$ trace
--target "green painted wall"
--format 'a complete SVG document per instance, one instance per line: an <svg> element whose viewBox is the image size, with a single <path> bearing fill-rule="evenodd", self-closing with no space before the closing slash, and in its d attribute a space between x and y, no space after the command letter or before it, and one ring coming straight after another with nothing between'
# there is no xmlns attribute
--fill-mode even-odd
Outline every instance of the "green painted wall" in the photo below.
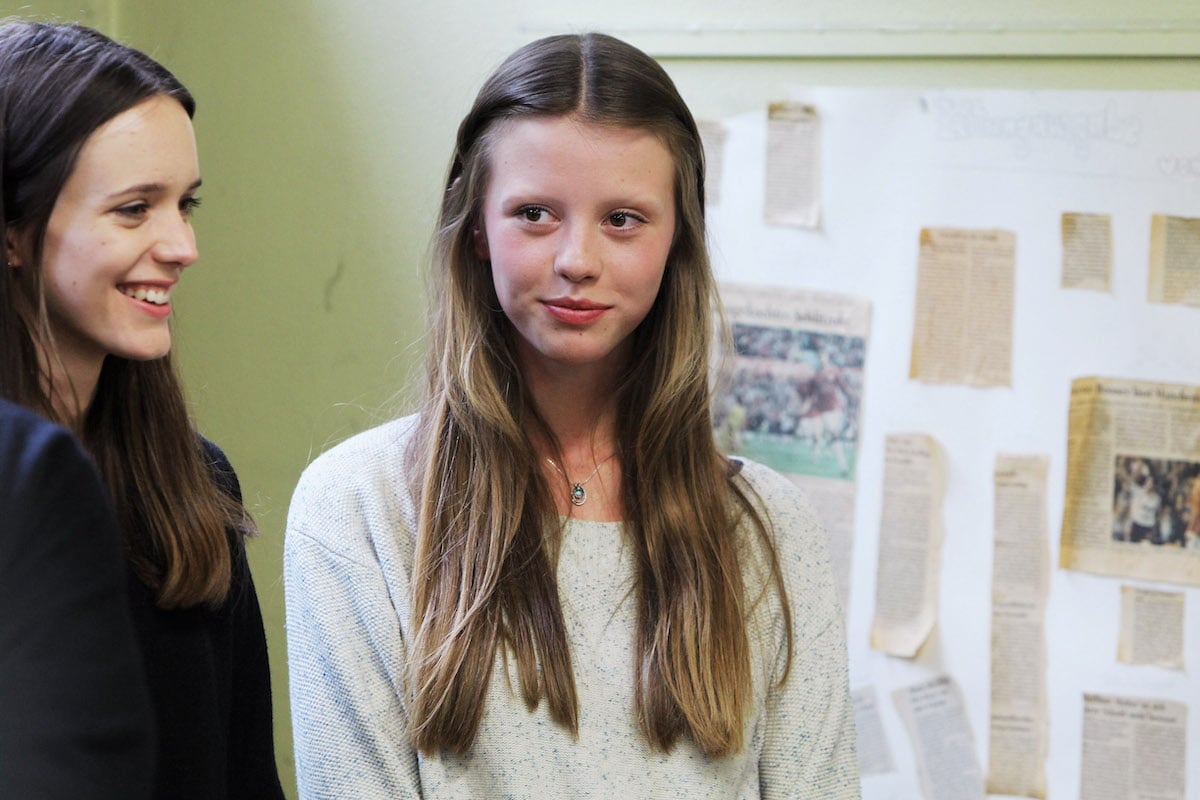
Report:
<svg viewBox="0 0 1200 800"><path fill-rule="evenodd" d="M607 29L630 20L627 8L610 21L614 7L573 0L558 5L370 0L178 3L167 0L72 2L0 2L0 12L79 19L153 54L177 73L199 99L196 123L204 185L197 226L202 259L185 274L177 305L176 346L200 428L225 448L240 474L248 505L262 529L250 552L272 651L279 762L290 796L295 794L287 695L281 551L289 495L304 465L328 446L407 407L403 388L419 367L422 325L421 272L455 126L485 74L514 47L549 30ZM899 40L870 27L894 10L879 0L864 4L813 4L812 20L828 20L832 9L853 6L855 30L841 43L803 29L784 42L766 32L737 39L735 52L799 52L819 41L821 57L708 58L725 44L628 30L626 37L656 52L677 54L664 61L699 116L720 117L760 107L799 84L1089 88L1200 88L1200 59L1152 57L1155 52L1187 50L1194 43L1155 36L1076 35L1027 34L963 39L934 33ZM1017 29L1021 13L1055 21L1083 13L1120 22L1135 13L1150 22L1181 17L1191 4L1161 0L1132 11L1124 0L1012 2L997 12ZM699 19L719 27L734 4L695 0L657 5L655 23L682 32ZM989 4L944 1L902 5L931 29L943 24L940 8L971 25L988 20ZM1113 41L1147 57L1079 57L1080 51L1114 49ZM967 51L968 55L921 58L895 54L906 49ZM977 53L1072 50L1069 57L991 56ZM757 3L801 25L795 3Z"/></svg>

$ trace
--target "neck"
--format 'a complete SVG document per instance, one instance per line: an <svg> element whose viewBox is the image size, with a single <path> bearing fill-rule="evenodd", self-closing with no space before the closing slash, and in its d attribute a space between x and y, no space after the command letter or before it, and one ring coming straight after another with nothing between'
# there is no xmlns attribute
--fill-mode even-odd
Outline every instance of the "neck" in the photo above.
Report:
<svg viewBox="0 0 1200 800"><path fill-rule="evenodd" d="M547 425L552 438L548 440L534 432L533 441L536 450L545 458L551 458L574 480L582 480L598 464L612 455L616 448L615 408L609 399L600 404L589 394L564 394L545 399L534 399L538 412Z"/></svg>
<svg viewBox="0 0 1200 800"><path fill-rule="evenodd" d="M531 437L560 513L580 519L601 520L618 520L622 518L620 496L620 463L616 456L616 410L614 389L618 377L607 370L588 368L525 369L524 376L536 409L548 428L549 439L537 431L531 431ZM581 505L570 505L570 496L574 486L585 481L586 501Z"/></svg>
<svg viewBox="0 0 1200 800"><path fill-rule="evenodd" d="M43 389L51 399L52 406L60 422L72 428L78 428L94 397L104 359L83 361L49 353L43 348L39 348L39 359L42 368Z"/></svg>
<svg viewBox="0 0 1200 800"><path fill-rule="evenodd" d="M532 399L554 440L545 442L534 439L535 447L549 455L559 455L570 464L594 456L598 459L608 457L615 447L616 433L615 387L619 376L613 370L606 368L547 367L543 365L522 370Z"/></svg>

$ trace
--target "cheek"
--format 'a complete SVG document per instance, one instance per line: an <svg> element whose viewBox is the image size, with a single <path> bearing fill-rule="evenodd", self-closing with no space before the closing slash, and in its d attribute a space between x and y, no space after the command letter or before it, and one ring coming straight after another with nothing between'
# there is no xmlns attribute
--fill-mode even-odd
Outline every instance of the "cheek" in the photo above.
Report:
<svg viewBox="0 0 1200 800"><path fill-rule="evenodd" d="M666 273L666 263L670 252L669 241L655 250L652 254L648 254L643 263L642 272L642 281L643 291L652 297L656 297L661 288Z"/></svg>
<svg viewBox="0 0 1200 800"><path fill-rule="evenodd" d="M67 232L62 235L52 237L48 236L42 256L43 272L47 282L53 282L61 286L73 285L77 283L81 274L88 266L97 262L102 262L106 254L99 248L108 247L106 241Z"/></svg>
<svg viewBox="0 0 1200 800"><path fill-rule="evenodd" d="M662 289L662 275L661 272L655 280L649 280L644 284L642 317L644 317L654 306Z"/></svg>
<svg viewBox="0 0 1200 800"><path fill-rule="evenodd" d="M76 271L68 250L62 247L48 248L43 252L41 269L45 290L49 296L54 296L62 293L76 281L74 275Z"/></svg>
<svg viewBox="0 0 1200 800"><path fill-rule="evenodd" d="M487 253L489 260L507 265L521 262L523 258L523 251L528 245L523 243L521 237L514 232L509 230L502 224L490 224L486 233L480 233L480 239L484 241L481 250Z"/></svg>
<svg viewBox="0 0 1200 800"><path fill-rule="evenodd" d="M487 245L494 282L498 293L505 287L510 291L519 291L532 285L539 274L539 266L543 260L540 255L536 244L525 241L519 241L517 237L507 237L502 236L489 236Z"/></svg>
<svg viewBox="0 0 1200 800"><path fill-rule="evenodd" d="M494 258L491 262L491 280L496 296L501 308L507 316L511 317L513 313L516 299L521 293L521 283L519 277L512 272L504 261L500 261Z"/></svg>

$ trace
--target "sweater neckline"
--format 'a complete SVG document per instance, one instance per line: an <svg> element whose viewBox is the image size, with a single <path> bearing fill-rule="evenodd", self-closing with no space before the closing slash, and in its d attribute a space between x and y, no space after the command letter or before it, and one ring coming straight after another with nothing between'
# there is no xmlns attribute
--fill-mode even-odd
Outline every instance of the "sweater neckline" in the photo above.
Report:
<svg viewBox="0 0 1200 800"><path fill-rule="evenodd" d="M559 516L565 522L567 528L572 528L597 531L608 530L619 531L625 522L621 521L600 521L584 520L571 517Z"/></svg>

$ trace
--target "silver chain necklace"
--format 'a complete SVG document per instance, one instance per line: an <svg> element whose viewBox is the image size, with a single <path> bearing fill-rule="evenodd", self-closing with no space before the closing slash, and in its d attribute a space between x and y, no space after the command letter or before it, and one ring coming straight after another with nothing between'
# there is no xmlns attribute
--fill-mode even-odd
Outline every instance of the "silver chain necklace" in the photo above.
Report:
<svg viewBox="0 0 1200 800"><path fill-rule="evenodd" d="M569 495L570 502L576 506L583 506L587 498L587 494L584 485L595 477L601 467L615 455L615 452L596 465L591 474L582 481L572 482L566 472L550 458L546 458L546 461L560 473L571 487Z"/></svg>

